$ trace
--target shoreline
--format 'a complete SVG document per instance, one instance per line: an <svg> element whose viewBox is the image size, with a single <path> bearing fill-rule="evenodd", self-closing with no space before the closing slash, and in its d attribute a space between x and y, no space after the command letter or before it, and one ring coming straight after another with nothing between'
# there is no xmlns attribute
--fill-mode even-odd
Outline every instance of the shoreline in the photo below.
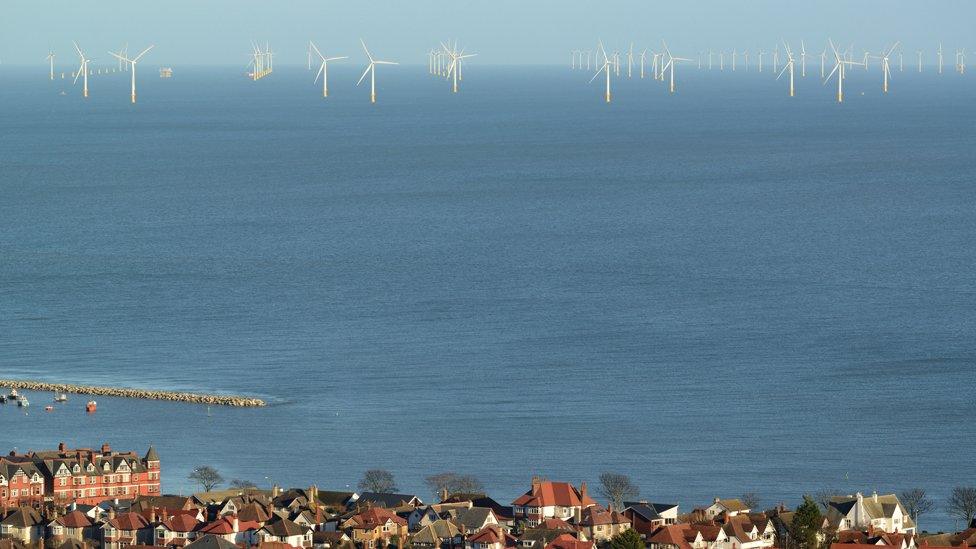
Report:
<svg viewBox="0 0 976 549"><path fill-rule="evenodd" d="M21 380L0 379L0 387L29 391L80 394L149 400L156 400L235 407L263 407L268 406L264 400L256 398L228 395L215 395L174 391L168 391L114 387L90 386Z"/></svg>

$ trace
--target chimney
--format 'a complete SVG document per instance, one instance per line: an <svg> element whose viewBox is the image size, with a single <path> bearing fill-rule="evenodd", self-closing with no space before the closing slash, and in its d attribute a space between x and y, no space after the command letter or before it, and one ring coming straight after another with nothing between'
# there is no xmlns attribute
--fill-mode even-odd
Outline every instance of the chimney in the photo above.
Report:
<svg viewBox="0 0 976 549"><path fill-rule="evenodd" d="M236 512L233 516L232 520L233 530L236 533L240 532L239 531L239 520L237 515Z"/></svg>
<svg viewBox="0 0 976 549"><path fill-rule="evenodd" d="M541 479L537 476L533 476L532 479L532 492L533 494L537 494L541 484Z"/></svg>
<svg viewBox="0 0 976 549"><path fill-rule="evenodd" d="M111 448L109 444L104 442L101 448L101 453L104 454L110 454L111 452Z"/></svg>
<svg viewBox="0 0 976 549"><path fill-rule="evenodd" d="M716 497L713 500L713 504L718 504L720 502L720 498Z"/></svg>
<svg viewBox="0 0 976 549"><path fill-rule="evenodd" d="M872 495L873 501L876 502L878 501L878 494L876 490L874 490Z"/></svg>
<svg viewBox="0 0 976 549"><path fill-rule="evenodd" d="M440 492L440 498L441 502L443 502L447 500L449 495L448 492L447 488L442 488Z"/></svg>
<svg viewBox="0 0 976 549"><path fill-rule="evenodd" d="M585 481L582 481L580 487L581 503L582 505L582 500L584 500L587 496L587 485Z"/></svg>
<svg viewBox="0 0 976 549"><path fill-rule="evenodd" d="M276 484L274 484L272 488L272 496L273 498L279 496L281 492L281 488Z"/></svg>
<svg viewBox="0 0 976 549"><path fill-rule="evenodd" d="M155 506L152 506L150 510L150 523L155 524L157 519L156 508Z"/></svg>
<svg viewBox="0 0 976 549"><path fill-rule="evenodd" d="M66 445L64 442L60 442L58 447L58 451L61 453L65 452L67 449Z"/></svg>
<svg viewBox="0 0 976 549"><path fill-rule="evenodd" d="M108 519L112 521L115 517L115 507L111 506L108 511Z"/></svg>

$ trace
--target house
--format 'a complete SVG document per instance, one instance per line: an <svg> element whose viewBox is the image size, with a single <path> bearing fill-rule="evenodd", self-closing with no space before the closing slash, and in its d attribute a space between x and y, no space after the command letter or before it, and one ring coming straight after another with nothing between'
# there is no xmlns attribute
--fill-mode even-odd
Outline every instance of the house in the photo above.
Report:
<svg viewBox="0 0 976 549"><path fill-rule="evenodd" d="M197 526L197 536L211 535L219 537L236 544L247 546L252 546L258 544L260 540L258 535L261 525L255 522L242 521L236 515L222 516L211 522Z"/></svg>
<svg viewBox="0 0 976 549"><path fill-rule="evenodd" d="M488 526L495 525L499 525L501 522L493 510L487 507L472 507L470 508L456 511L454 518L456 523L461 530L463 535L481 530Z"/></svg>
<svg viewBox="0 0 976 549"><path fill-rule="evenodd" d="M465 543L465 549L499 549L514 548L517 544L517 540L503 529L501 526L491 525L468 537Z"/></svg>
<svg viewBox="0 0 976 549"><path fill-rule="evenodd" d="M389 509L408 507L416 507L423 504L419 497L414 495L404 494L364 492L355 500L355 505L360 508L371 507L381 507Z"/></svg>
<svg viewBox="0 0 976 549"><path fill-rule="evenodd" d="M972 527L968 529L957 533L927 535L918 541L918 547L921 549L931 549L953 547L971 547L976 546L976 527Z"/></svg>
<svg viewBox="0 0 976 549"><path fill-rule="evenodd" d="M408 524L408 528L411 532L415 532L428 525L436 521L441 519L441 516L434 510L432 506L424 506L413 509L407 517Z"/></svg>
<svg viewBox="0 0 976 549"><path fill-rule="evenodd" d="M648 549L705 549L707 546L700 531L693 528L688 524L681 524L679 523L660 527L650 535L646 537L646 541Z"/></svg>
<svg viewBox="0 0 976 549"><path fill-rule="evenodd" d="M598 543L608 541L613 537L631 528L631 522L625 515L611 508L605 509L598 505L584 509L579 524L582 533L587 540L591 540Z"/></svg>
<svg viewBox="0 0 976 549"><path fill-rule="evenodd" d="M757 514L755 521L750 515L737 514L726 518L722 528L728 538L728 544L731 549L759 549L773 547L775 543L775 530L765 515Z"/></svg>
<svg viewBox="0 0 976 549"><path fill-rule="evenodd" d="M596 505L596 501L588 496L586 483L581 483L579 491L571 483L563 482L544 481L535 476L532 480L531 489L512 502L513 513L516 521L523 521L530 526L534 526L540 523L544 518L553 518L580 521L583 509Z"/></svg>
<svg viewBox="0 0 976 549"><path fill-rule="evenodd" d="M832 549L898 549L897 547L888 545L860 544L846 544L834 543L829 547Z"/></svg>
<svg viewBox="0 0 976 549"><path fill-rule="evenodd" d="M110 512L107 521L101 525L101 540L103 549L120 549L132 545L148 545L152 543L153 532L147 519L137 513L129 512L116 516L114 512Z"/></svg>
<svg viewBox="0 0 976 549"><path fill-rule="evenodd" d="M553 540L563 534L568 533L575 535L577 534L576 528L563 521L556 519L547 519L543 523L536 527L524 529L518 539L518 547L528 549L543 549ZM555 526L552 524L548 524L550 521L556 523L560 523L566 527L552 528L546 526Z"/></svg>
<svg viewBox="0 0 976 549"><path fill-rule="evenodd" d="M239 549L237 546L226 540L217 536L209 535L204 535L185 546L188 549Z"/></svg>
<svg viewBox="0 0 976 549"><path fill-rule="evenodd" d="M842 544L879 545L890 545L900 549L916 549L916 544L915 535L911 534L889 533L868 531L848 530L849 531L837 532L835 543Z"/></svg>
<svg viewBox="0 0 976 549"><path fill-rule="evenodd" d="M875 491L870 497L866 498L859 492L852 496L839 496L830 498L827 513L827 518L831 526L839 532L847 530L863 530L870 529L877 532L900 533L914 534L916 529L915 524L895 494L879 495Z"/></svg>
<svg viewBox="0 0 976 549"><path fill-rule="evenodd" d="M306 526L301 526L286 518L280 517L272 519L263 525L257 532L259 544L269 542L280 542L295 547L312 547L312 530Z"/></svg>
<svg viewBox="0 0 976 549"><path fill-rule="evenodd" d="M0 536L27 544L32 544L39 540L44 540L46 522L39 511L33 507L19 506L0 520Z"/></svg>
<svg viewBox="0 0 976 549"><path fill-rule="evenodd" d="M643 535L648 535L652 533L660 526L677 523L678 513L678 504L670 504L654 503L644 500L636 502L624 502L623 514L630 520L633 528Z"/></svg>
<svg viewBox="0 0 976 549"><path fill-rule="evenodd" d="M705 518L712 520L720 516L734 516L738 514L744 514L749 513L750 508L738 498L724 499L714 498L713 503L709 506L704 508L703 511Z"/></svg>
<svg viewBox="0 0 976 549"><path fill-rule="evenodd" d="M687 526L691 530L698 532L706 547L710 549L724 549L730 545L728 535L722 527L713 523L693 523Z"/></svg>
<svg viewBox="0 0 976 549"><path fill-rule="evenodd" d="M591 541L582 541L569 534L562 534L545 546L545 549L593 549L595 543Z"/></svg>
<svg viewBox="0 0 976 549"><path fill-rule="evenodd" d="M355 549L355 545L352 541L350 537L343 532L313 532L313 548L318 549Z"/></svg>
<svg viewBox="0 0 976 549"><path fill-rule="evenodd" d="M186 512L167 517L153 528L153 545L159 546L182 547L186 545L196 537L196 532L198 528L203 523L191 512ZM155 511L154 508L151 512L150 522L156 522Z"/></svg>
<svg viewBox="0 0 976 549"><path fill-rule="evenodd" d="M93 520L80 510L75 510L67 513L56 518L47 525L48 532L51 538L54 542L59 544L69 540L75 540L80 541L94 538Z"/></svg>
<svg viewBox="0 0 976 549"><path fill-rule="evenodd" d="M41 503L46 495L46 485L43 473L36 463L25 457L11 453L10 457L0 457L0 506L6 508Z"/></svg>
<svg viewBox="0 0 976 549"><path fill-rule="evenodd" d="M341 529L348 532L354 543L362 546L366 549L372 549L376 547L384 547L389 544L389 540L394 537L403 538L408 535L408 525L407 520L400 517L388 509L378 507L365 510L350 517L341 524Z"/></svg>
<svg viewBox="0 0 976 549"><path fill-rule="evenodd" d="M418 531L411 536L410 540L413 547L420 549L459 549L464 547L464 536L458 527L450 521L441 519L424 526Z"/></svg>

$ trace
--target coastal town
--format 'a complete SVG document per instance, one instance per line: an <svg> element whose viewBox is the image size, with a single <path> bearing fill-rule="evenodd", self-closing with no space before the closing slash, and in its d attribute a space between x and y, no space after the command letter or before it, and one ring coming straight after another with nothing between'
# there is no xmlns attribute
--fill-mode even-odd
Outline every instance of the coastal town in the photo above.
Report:
<svg viewBox="0 0 976 549"><path fill-rule="evenodd" d="M205 489L190 495L161 494L161 459L154 446L143 452L113 450L108 443L98 448L68 448L63 442L56 450L13 452L0 458L0 549L114 549L148 547L190 547L201 549L267 548L368 549L761 549L938 549L944 547L976 547L976 502L960 501L960 509L971 516L961 532L931 534L917 530L918 516L931 508L931 502L918 494L831 494L808 497L794 510L783 505L761 510L753 496L717 498L685 511L678 504L626 498L638 492L624 475L602 476L598 494L593 494L585 481L578 484L531 477L523 494L507 504L494 500L474 478L446 473L428 478L428 486L437 490L432 502L417 494L395 493L390 473L380 470L367 471L358 491L321 489L316 485L287 489L273 485L268 491L242 481L232 481L230 488L221 489L222 478L213 468L201 467L190 476ZM607 503L599 503L594 495L603 496Z"/></svg>

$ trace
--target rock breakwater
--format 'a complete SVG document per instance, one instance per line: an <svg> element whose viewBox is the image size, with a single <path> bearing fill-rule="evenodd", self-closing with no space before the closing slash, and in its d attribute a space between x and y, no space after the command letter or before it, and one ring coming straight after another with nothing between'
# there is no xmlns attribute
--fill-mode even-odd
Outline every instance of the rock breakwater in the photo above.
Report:
<svg viewBox="0 0 976 549"><path fill-rule="evenodd" d="M22 380L0 379L0 387L28 391L38 391L92 395L151 400L160 400L200 404L239 407L262 407L267 405L262 399L229 395L217 395L183 392L96 386L90 386Z"/></svg>

